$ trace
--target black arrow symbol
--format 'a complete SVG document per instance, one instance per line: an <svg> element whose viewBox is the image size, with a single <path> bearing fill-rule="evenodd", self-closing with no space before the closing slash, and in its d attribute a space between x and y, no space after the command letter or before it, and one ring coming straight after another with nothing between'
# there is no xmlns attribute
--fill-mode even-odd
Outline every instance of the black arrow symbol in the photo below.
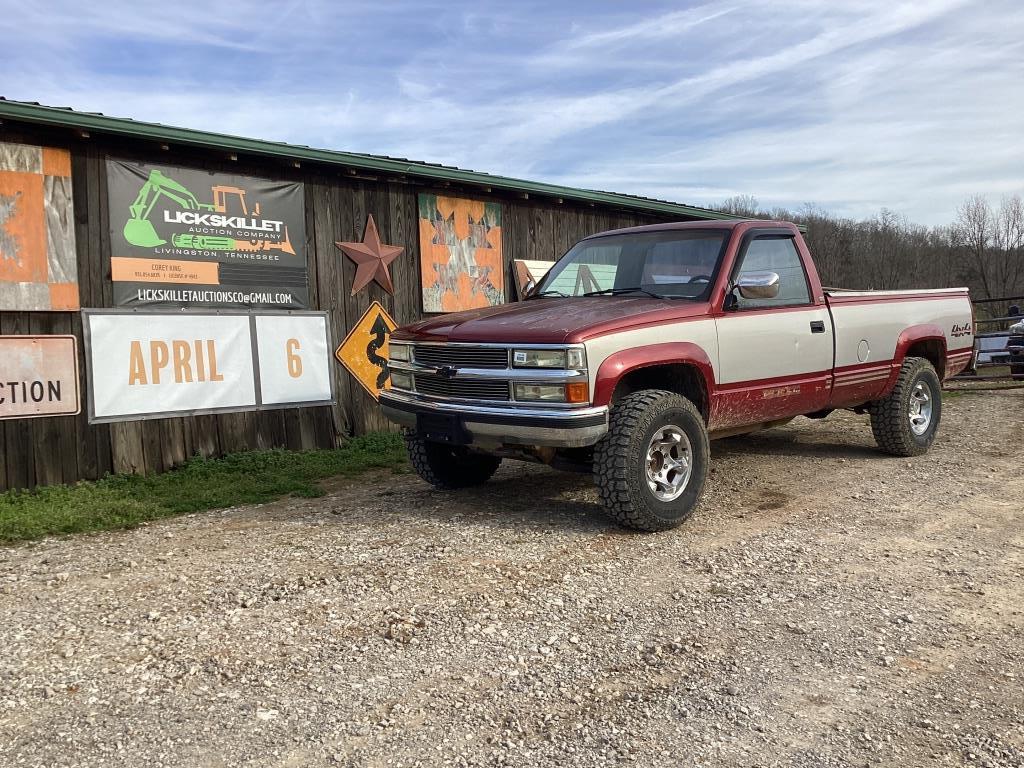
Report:
<svg viewBox="0 0 1024 768"><path fill-rule="evenodd" d="M371 328L371 332L374 336L366 348L367 358L371 364L380 368L376 383L378 390L384 388L389 376L389 372L386 358L381 357L377 353L386 342L390 334L390 330L382 315L378 314Z"/></svg>

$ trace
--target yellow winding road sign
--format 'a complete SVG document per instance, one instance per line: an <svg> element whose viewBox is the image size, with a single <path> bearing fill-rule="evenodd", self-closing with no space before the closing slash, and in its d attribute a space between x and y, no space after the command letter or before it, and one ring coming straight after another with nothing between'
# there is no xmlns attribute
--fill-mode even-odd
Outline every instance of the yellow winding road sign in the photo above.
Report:
<svg viewBox="0 0 1024 768"><path fill-rule="evenodd" d="M388 340L392 331L396 328L396 324L379 302L374 301L335 351L335 357L367 391L374 399L378 399L380 391L390 387L390 380L387 366L388 350Z"/></svg>

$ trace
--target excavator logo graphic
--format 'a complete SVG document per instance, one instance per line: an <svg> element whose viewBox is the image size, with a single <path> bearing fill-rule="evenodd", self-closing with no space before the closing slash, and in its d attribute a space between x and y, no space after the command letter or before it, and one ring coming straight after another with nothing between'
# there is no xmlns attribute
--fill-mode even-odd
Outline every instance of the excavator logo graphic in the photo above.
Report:
<svg viewBox="0 0 1024 768"><path fill-rule="evenodd" d="M203 203L188 189L160 171L153 169L140 190L134 203L129 206L132 215L125 224L123 232L127 243L142 248L154 248L166 244L167 240L159 235L150 220L155 205L162 198L166 198L187 211L226 213L228 196L237 196L243 216L249 217L249 210L245 200L246 191L238 187L216 185L211 187L213 203ZM216 251L235 251L254 252L276 250L295 255L286 226L283 240L275 242L259 239L237 239L232 237L200 235L188 233L171 234L171 242L174 247ZM253 216L260 217L260 206L258 202L253 211Z"/></svg>

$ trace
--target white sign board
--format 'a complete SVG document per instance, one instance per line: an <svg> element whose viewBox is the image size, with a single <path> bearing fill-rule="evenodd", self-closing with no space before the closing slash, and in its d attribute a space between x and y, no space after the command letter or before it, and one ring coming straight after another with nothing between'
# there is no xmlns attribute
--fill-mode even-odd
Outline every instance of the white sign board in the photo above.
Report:
<svg viewBox="0 0 1024 768"><path fill-rule="evenodd" d="M90 422L122 421L180 415L240 411L296 405L330 404L332 400L329 345L325 313L252 313L221 311L176 311L138 312L119 310L83 310L89 371Z"/></svg>
<svg viewBox="0 0 1024 768"><path fill-rule="evenodd" d="M79 410L78 364L77 341L74 336L64 335L42 336L0 336L0 419L12 419L77 414Z"/></svg>
<svg viewBox="0 0 1024 768"><path fill-rule="evenodd" d="M326 401L331 399L330 352L327 340L326 315L294 315L259 315L255 316L260 385L263 405Z"/></svg>

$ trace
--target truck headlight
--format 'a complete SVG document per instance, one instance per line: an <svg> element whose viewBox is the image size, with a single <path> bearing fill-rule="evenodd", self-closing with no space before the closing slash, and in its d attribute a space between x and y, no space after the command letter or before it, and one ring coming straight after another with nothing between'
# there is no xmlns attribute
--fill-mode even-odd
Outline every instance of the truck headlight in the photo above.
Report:
<svg viewBox="0 0 1024 768"><path fill-rule="evenodd" d="M411 350L410 345L396 342L390 342L388 355L389 359L398 362L409 362L411 358Z"/></svg>
<svg viewBox="0 0 1024 768"><path fill-rule="evenodd" d="M589 386L587 382L574 382L565 384L515 383L514 388L514 397L516 401L587 403L589 400Z"/></svg>
<svg viewBox="0 0 1024 768"><path fill-rule="evenodd" d="M585 367L585 356L582 348L569 348L565 349L513 349L513 366L518 367L546 368L561 369L580 369Z"/></svg>
<svg viewBox="0 0 1024 768"><path fill-rule="evenodd" d="M414 391L413 377L410 373L391 369L390 374L391 384L393 388L403 390Z"/></svg>
<svg viewBox="0 0 1024 768"><path fill-rule="evenodd" d="M514 386L514 396L517 401L535 401L558 402L565 402L565 384L544 384L516 383Z"/></svg>

